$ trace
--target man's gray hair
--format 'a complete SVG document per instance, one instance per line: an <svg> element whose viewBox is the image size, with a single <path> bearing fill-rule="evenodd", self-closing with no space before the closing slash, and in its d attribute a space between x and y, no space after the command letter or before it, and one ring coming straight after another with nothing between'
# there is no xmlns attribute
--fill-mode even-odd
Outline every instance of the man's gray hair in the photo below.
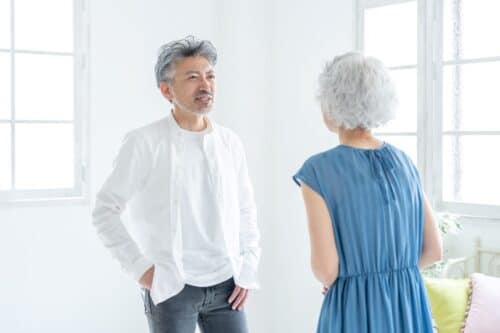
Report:
<svg viewBox="0 0 500 333"><path fill-rule="evenodd" d="M364 57L361 53L351 52L337 57L332 61L327 63L319 78L319 92L318 97L323 112L326 116L334 119L339 126L347 129L360 128L370 129L383 125L393 118L397 101L396 92L388 71L380 60L370 57Z"/></svg>
<svg viewBox="0 0 500 333"><path fill-rule="evenodd" d="M217 59L217 51L213 44L207 40L201 40L193 36L188 36L183 39L175 40L161 46L158 52L158 58L155 67L155 71L157 86L159 87L161 81L170 82L173 78L174 68L177 61L183 58L190 57L201 56L206 58L212 66L215 66Z"/></svg>

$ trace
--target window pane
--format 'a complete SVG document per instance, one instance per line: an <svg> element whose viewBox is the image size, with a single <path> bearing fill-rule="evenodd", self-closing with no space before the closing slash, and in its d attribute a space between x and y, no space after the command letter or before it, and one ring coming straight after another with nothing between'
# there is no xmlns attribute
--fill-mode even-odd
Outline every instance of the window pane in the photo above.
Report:
<svg viewBox="0 0 500 333"><path fill-rule="evenodd" d="M66 188L72 188L74 184L74 148L73 125L69 124L16 124L16 178L15 180L16 188L23 189Z"/></svg>
<svg viewBox="0 0 500 333"><path fill-rule="evenodd" d="M73 1L69 0L16 0L15 11L15 28L16 48L21 49L66 52L73 52Z"/></svg>
<svg viewBox="0 0 500 333"><path fill-rule="evenodd" d="M11 15L10 8L10 0L0 0L0 48L9 49L11 44L10 45L11 37L11 31L10 27L11 23L10 19Z"/></svg>
<svg viewBox="0 0 500 333"><path fill-rule="evenodd" d="M399 105L396 114L396 118L388 123L386 126L381 127L376 131L385 132L417 132L417 73L416 69L406 69L402 70L393 70L390 72L396 87L399 101Z"/></svg>
<svg viewBox="0 0 500 333"><path fill-rule="evenodd" d="M492 62L490 63L469 64L457 66L445 66L443 70L443 130L500 130L500 101L498 98L498 93L500 85L500 62Z"/></svg>
<svg viewBox="0 0 500 333"><path fill-rule="evenodd" d="M72 120L74 104L73 97L73 57L69 56L18 54L16 58L16 118L24 120Z"/></svg>
<svg viewBox="0 0 500 333"><path fill-rule="evenodd" d="M365 54L377 57L384 62L386 66L413 65L417 64L417 5L416 1L412 1L404 3L368 9L365 10L364 33L364 48Z"/></svg>
<svg viewBox="0 0 500 333"><path fill-rule="evenodd" d="M11 190L11 129L11 124L0 124L0 186L0 190Z"/></svg>
<svg viewBox="0 0 500 333"><path fill-rule="evenodd" d="M11 73L10 54L6 53L0 53L0 119L6 120L11 118Z"/></svg>
<svg viewBox="0 0 500 333"><path fill-rule="evenodd" d="M389 143L402 150L407 154L408 154L413 161L416 166L417 164L417 140L416 136L391 136L377 135L376 137L384 141Z"/></svg>
<svg viewBox="0 0 500 333"><path fill-rule="evenodd" d="M495 56L500 56L500 44L498 41L498 34L500 30L500 20L497 19L500 12L500 1L496 0L445 0L443 8L443 54L444 60L449 60Z"/></svg>
<svg viewBox="0 0 500 333"><path fill-rule="evenodd" d="M500 136L464 136L446 135L443 139L443 199L447 201L466 202L470 203L500 205L500 199L499 192L500 184L500 177L498 173L500 169L500 154L495 150L488 149L491 147L500 147Z"/></svg>

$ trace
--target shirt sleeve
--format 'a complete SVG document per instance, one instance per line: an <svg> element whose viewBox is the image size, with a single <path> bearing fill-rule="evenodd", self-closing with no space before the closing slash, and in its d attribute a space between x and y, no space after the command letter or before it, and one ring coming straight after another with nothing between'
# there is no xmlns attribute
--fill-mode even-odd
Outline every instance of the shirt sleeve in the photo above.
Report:
<svg viewBox="0 0 500 333"><path fill-rule="evenodd" d="M113 170L98 193L92 215L92 222L105 247L110 251L112 255L120 264L125 272L129 273L134 280L138 281L146 270L152 266L151 262L144 256L124 225L121 218L122 212L126 209L128 201L139 191L145 180L147 172L148 159L140 140L134 135L128 134L125 139L116 159L115 157Z"/></svg>
<svg viewBox="0 0 500 333"><path fill-rule="evenodd" d="M235 152L238 162L237 172L238 184L240 220L240 239L242 262L241 271L235 277L235 283L239 286L248 289L259 289L258 274L258 267L261 255L260 234L257 222L257 209L252 186L249 175L245 153L243 145L238 137L235 137Z"/></svg>
<svg viewBox="0 0 500 333"><path fill-rule="evenodd" d="M298 186L301 186L302 182L308 186L321 196L323 197L317 173L311 160L307 160L293 177L293 179Z"/></svg>

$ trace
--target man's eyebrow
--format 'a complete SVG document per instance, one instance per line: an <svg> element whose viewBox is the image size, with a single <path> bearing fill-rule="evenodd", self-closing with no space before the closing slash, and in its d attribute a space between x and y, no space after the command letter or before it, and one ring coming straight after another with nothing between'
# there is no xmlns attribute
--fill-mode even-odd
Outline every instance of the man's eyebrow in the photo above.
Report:
<svg viewBox="0 0 500 333"><path fill-rule="evenodd" d="M195 74L200 75L201 73L200 71L194 70L190 70L186 71L183 75L187 76L188 75ZM214 74L215 72L215 70L213 69L211 69L205 72L208 74Z"/></svg>
<svg viewBox="0 0 500 333"><path fill-rule="evenodd" d="M200 72L198 71L192 70L188 70L188 71L184 73L184 75L195 74L200 74Z"/></svg>

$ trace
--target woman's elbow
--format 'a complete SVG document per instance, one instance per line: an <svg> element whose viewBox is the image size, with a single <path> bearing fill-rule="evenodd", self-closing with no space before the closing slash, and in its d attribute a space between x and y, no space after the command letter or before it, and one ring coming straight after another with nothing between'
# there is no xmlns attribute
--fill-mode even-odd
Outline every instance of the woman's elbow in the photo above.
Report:
<svg viewBox="0 0 500 333"><path fill-rule="evenodd" d="M443 258L443 251L441 247L430 250L426 251L425 250L422 254L420 261L420 265L423 269L424 268L442 260Z"/></svg>
<svg viewBox="0 0 500 333"><path fill-rule="evenodd" d="M329 288L330 286L334 284L337 279L338 275L338 271L333 271L335 272L330 272L329 274L325 275L324 282L323 280L323 285Z"/></svg>
<svg viewBox="0 0 500 333"><path fill-rule="evenodd" d="M323 265L315 268L313 264L313 270L314 274L316 277L324 286L328 287L332 285L336 280L338 276L338 268L335 267L335 265Z"/></svg>
<svg viewBox="0 0 500 333"><path fill-rule="evenodd" d="M432 249L431 254L431 258L435 261L433 262L441 261L443 258L443 246L441 238L435 245Z"/></svg>
<svg viewBox="0 0 500 333"><path fill-rule="evenodd" d="M437 262L443 260L443 250L441 246L440 247L434 250L432 254L432 258L434 262Z"/></svg>

